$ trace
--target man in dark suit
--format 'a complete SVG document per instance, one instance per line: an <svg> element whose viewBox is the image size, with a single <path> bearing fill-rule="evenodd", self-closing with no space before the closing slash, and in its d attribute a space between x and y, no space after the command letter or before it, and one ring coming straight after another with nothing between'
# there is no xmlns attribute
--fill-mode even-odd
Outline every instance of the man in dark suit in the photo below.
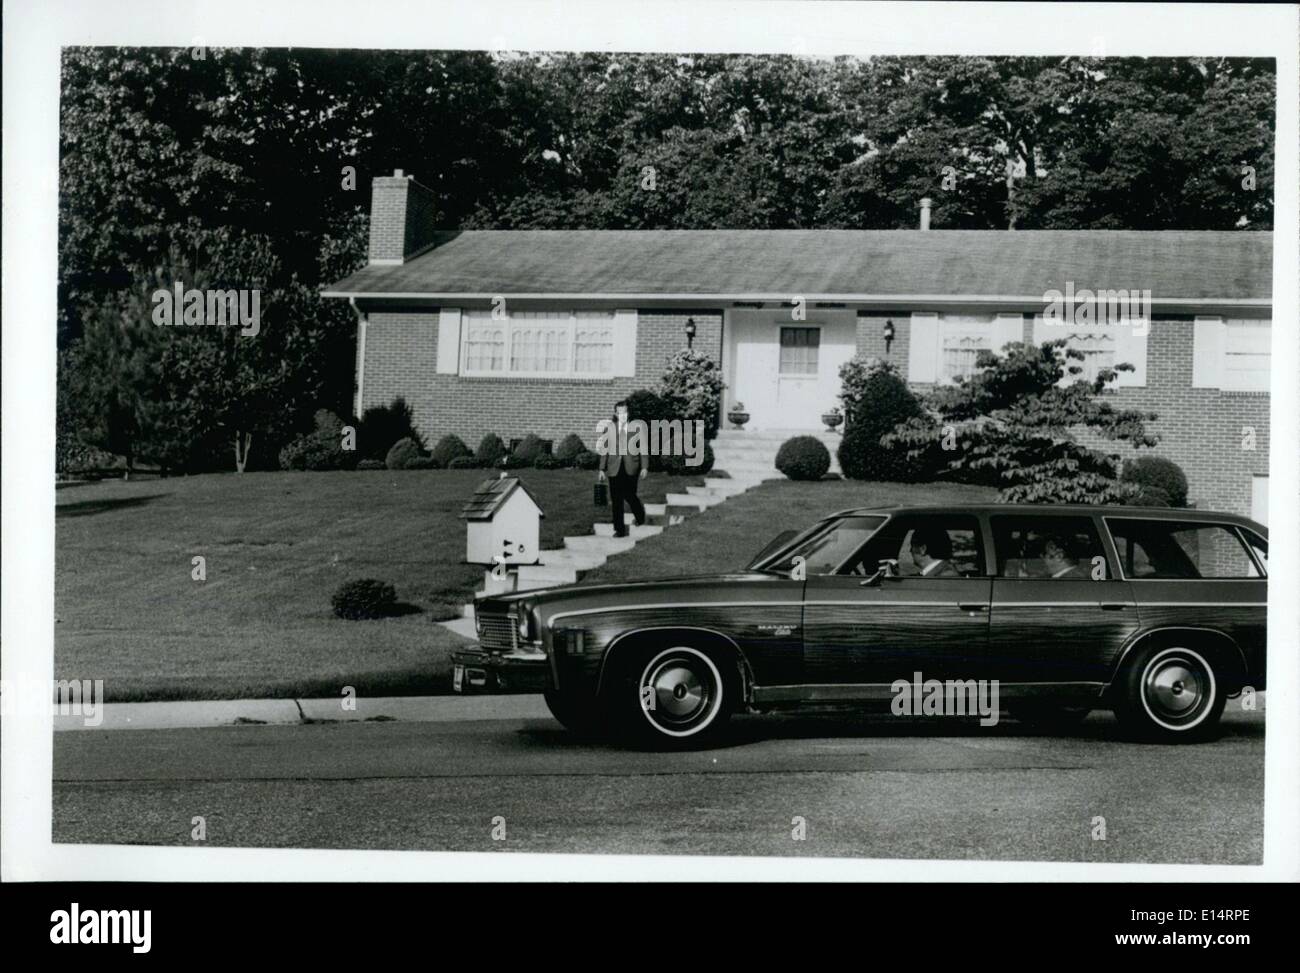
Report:
<svg viewBox="0 0 1300 973"><path fill-rule="evenodd" d="M645 454L644 430L640 435L633 435L629 427L628 409L625 400L615 405L614 447L602 456L599 471L600 478L609 480L615 537L627 537L628 533L624 520L624 503L632 510L637 526L645 523L645 508L637 494L638 480L648 475L648 458Z"/></svg>

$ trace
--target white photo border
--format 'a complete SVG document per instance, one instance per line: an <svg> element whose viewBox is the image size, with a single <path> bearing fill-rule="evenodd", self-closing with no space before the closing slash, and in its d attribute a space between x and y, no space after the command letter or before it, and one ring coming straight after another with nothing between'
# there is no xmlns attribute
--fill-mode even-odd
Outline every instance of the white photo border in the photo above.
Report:
<svg viewBox="0 0 1300 973"><path fill-rule="evenodd" d="M1270 479L1275 485L1269 531L1284 541L1271 550L1264 863L1258 866L858 859L754 858L109 846L52 844L52 723L48 714L5 714L0 739L0 876L5 881L347 880L515 880L1275 881L1300 879L1300 705L1300 601L1287 595L1300 589L1300 533L1298 458L1300 349L1297 128L1297 9L1294 5L1200 4L741 2L484 0L468 3L331 0L232 0L207 6L152 0L107 4L93 0L6 0L4 5L3 446L2 659L6 679L49 681L53 672L54 582L54 426L60 49L76 45L241 46L354 48L730 52L868 55L895 54L1177 56L1274 57L1278 69Z"/></svg>

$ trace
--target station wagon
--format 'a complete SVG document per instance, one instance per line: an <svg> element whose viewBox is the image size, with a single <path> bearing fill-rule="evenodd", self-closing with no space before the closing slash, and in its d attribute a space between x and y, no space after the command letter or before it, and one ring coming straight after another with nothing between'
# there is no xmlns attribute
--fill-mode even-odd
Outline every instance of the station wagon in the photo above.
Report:
<svg viewBox="0 0 1300 973"><path fill-rule="evenodd" d="M1131 735L1168 742L1203 739L1213 731L1229 698L1265 688L1268 529L1244 517L1195 510L1145 507L988 504L854 509L831 514L801 531L781 534L736 573L619 584L569 586L486 597L475 603L479 647L456 655L457 686L541 691L557 720L574 731L631 734L655 745L697 745L717 735L730 714L798 707L873 707L890 700L897 680L996 680L1003 705L1016 719L1062 727L1096 709L1111 709Z"/></svg>

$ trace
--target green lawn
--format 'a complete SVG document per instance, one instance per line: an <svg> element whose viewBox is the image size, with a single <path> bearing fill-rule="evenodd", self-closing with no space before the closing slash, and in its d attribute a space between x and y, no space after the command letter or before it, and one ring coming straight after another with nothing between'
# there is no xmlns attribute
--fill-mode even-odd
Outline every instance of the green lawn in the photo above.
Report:
<svg viewBox="0 0 1300 973"><path fill-rule="evenodd" d="M615 582L739 570L776 535L785 529L800 529L827 514L854 507L878 505L994 501L996 490L961 485L870 483L848 480L805 482L770 480L657 536L642 541L628 554L609 560L605 565L585 575L582 583Z"/></svg>
<svg viewBox="0 0 1300 973"><path fill-rule="evenodd" d="M59 678L102 679L108 700L338 695L346 684L363 696L446 693L450 689L449 653L467 642L433 621L458 609L482 583L482 568L463 564L465 530L458 509L485 473L478 471L414 471L408 472L270 473L104 482L57 491L55 668ZM993 491L965 487L770 481L643 542L586 577L588 583L720 571L740 567L780 529L800 527L835 509L879 503L986 499ZM529 471L521 475L544 509L543 547L558 546L565 535L591 533L593 521L608 519L608 511L593 507L589 471ZM382 621L346 622L332 616L329 598L343 581L370 576L393 583L408 614ZM642 497L651 502L698 480L653 475L642 485ZM206 557L207 581L191 581L191 558Z"/></svg>
<svg viewBox="0 0 1300 973"><path fill-rule="evenodd" d="M258 473L102 482L57 491L55 664L59 678L103 679L109 700L337 695L345 684L364 695L445 693L449 685L448 654L466 642L433 621L456 613L482 584L483 568L464 564L465 525L457 516L464 500L487 474L469 471ZM609 516L592 505L592 472L527 470L520 474L543 508L542 547L558 547L566 535L591 533L593 521ZM332 616L329 598L341 583L361 576L392 582L408 614L383 621L347 623ZM652 501L699 479L653 475L642 484L642 497ZM191 558L206 557L207 581L191 580Z"/></svg>

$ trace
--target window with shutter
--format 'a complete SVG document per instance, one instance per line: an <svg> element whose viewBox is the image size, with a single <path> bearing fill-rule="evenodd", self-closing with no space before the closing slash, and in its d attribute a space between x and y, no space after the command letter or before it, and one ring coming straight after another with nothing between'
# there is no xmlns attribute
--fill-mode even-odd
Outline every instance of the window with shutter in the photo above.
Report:
<svg viewBox="0 0 1300 973"><path fill-rule="evenodd" d="M613 376L615 364L614 331L615 314L611 311L510 311L505 318L494 319L491 310L466 311L461 374L472 376L568 378Z"/></svg>

